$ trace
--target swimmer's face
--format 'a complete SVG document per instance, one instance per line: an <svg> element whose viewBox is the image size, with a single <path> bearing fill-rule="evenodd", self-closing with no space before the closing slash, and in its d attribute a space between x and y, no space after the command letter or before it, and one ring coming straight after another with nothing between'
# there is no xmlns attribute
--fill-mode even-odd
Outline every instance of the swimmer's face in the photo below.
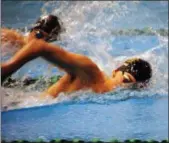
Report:
<svg viewBox="0 0 169 143"><path fill-rule="evenodd" d="M28 41L26 42L29 42L34 39L38 39L45 40L48 38L49 34L39 29L37 30L33 30L29 35L27 39Z"/></svg>
<svg viewBox="0 0 169 143"><path fill-rule="evenodd" d="M50 42L58 40L58 37L60 33L63 30L59 20L57 16L51 15L47 15L45 16L44 16L38 19L36 23L30 30L31 32L33 31L37 31L36 35L34 36L38 39L43 39L47 42Z"/></svg>
<svg viewBox="0 0 169 143"><path fill-rule="evenodd" d="M50 35L42 30L38 29L39 30L34 30L35 34L35 36L37 39L41 39L46 40L49 36Z"/></svg>
<svg viewBox="0 0 169 143"><path fill-rule="evenodd" d="M125 72L123 73L122 71L114 70L112 73L112 77L113 79L117 79L118 81L122 81L122 83L135 83L136 81L136 79L129 73Z"/></svg>

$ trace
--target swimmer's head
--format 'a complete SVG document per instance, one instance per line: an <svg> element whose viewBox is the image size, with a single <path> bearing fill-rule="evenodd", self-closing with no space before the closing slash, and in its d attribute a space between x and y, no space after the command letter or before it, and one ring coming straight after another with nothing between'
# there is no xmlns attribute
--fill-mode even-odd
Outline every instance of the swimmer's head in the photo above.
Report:
<svg viewBox="0 0 169 143"><path fill-rule="evenodd" d="M138 58L132 58L134 59L129 59L124 62L123 65L116 69L115 72L119 71L123 71L122 72L124 76L124 79L127 81L131 81L131 82L135 80L137 82L145 82L149 81L149 80L152 76L152 72L151 65L146 61L142 59ZM134 79L131 78L135 77L134 78Z"/></svg>
<svg viewBox="0 0 169 143"><path fill-rule="evenodd" d="M36 38L40 39L45 37L45 39L47 42L51 42L57 40L59 35L62 30L61 24L58 17L53 15L47 15L49 16L45 16L38 19L36 23L31 29L31 31L36 31Z"/></svg>

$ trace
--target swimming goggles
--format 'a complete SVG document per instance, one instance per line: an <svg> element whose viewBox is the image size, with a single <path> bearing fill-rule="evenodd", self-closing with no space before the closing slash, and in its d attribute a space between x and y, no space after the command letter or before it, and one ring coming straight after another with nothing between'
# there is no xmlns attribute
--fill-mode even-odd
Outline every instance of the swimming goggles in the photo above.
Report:
<svg viewBox="0 0 169 143"><path fill-rule="evenodd" d="M126 72L119 70L115 70L113 74L118 73L116 72L121 71L123 75L123 83L131 83L136 82L135 78L130 74Z"/></svg>

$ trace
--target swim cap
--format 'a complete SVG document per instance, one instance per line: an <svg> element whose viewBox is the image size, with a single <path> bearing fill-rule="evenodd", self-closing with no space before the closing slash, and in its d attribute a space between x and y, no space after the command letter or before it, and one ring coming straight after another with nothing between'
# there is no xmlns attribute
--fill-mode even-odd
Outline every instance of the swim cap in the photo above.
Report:
<svg viewBox="0 0 169 143"><path fill-rule="evenodd" d="M61 25L60 25L58 17L57 17L53 15L50 15L46 16L39 18L34 26L31 30L31 31L34 30L40 30L45 32L50 35L48 36L49 37L45 40L48 41L48 42L57 40L59 34L62 30Z"/></svg>
<svg viewBox="0 0 169 143"><path fill-rule="evenodd" d="M152 75L152 70L150 64L146 61L142 59L137 58L133 58L133 59L126 60L123 65L116 69L116 71L120 71L129 73L135 78L137 82L142 82L146 81L150 79Z"/></svg>

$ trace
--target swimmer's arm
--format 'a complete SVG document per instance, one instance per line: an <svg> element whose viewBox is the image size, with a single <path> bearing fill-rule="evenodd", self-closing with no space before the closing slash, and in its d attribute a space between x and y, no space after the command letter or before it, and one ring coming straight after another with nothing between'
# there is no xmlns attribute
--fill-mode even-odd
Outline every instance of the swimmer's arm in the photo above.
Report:
<svg viewBox="0 0 169 143"><path fill-rule="evenodd" d="M54 84L52 85L46 90L41 94L41 99L45 98L48 94L49 95L55 98L56 97L57 97L59 93L66 91L67 87L69 87L69 83L70 84L72 79L70 75L66 74L60 78L59 81L58 81Z"/></svg>
<svg viewBox="0 0 169 143"><path fill-rule="evenodd" d="M52 45L47 43L45 43L44 48L44 52L43 57L47 60L54 64L60 68L66 71L67 73L72 74L76 74L80 71L82 70L84 71L88 71L92 72L92 69L99 70L99 69L95 63L87 57L83 55L79 54L74 54L76 53L69 52L60 47L56 45Z"/></svg>
<svg viewBox="0 0 169 143"><path fill-rule="evenodd" d="M5 62L1 64L1 82L3 82L7 77L11 75L16 71L21 68L24 64L36 58L42 54L43 49L44 48L40 47L40 44L33 41L31 42L19 50L12 58ZM37 46L34 46L35 45Z"/></svg>
<svg viewBox="0 0 169 143"><path fill-rule="evenodd" d="M6 62L1 64L1 79L2 81L5 79L20 68L26 63L40 56L66 71L67 73L71 75L76 76L76 75L81 76L81 71L85 71L90 73L91 74L96 75L96 74L99 70L99 69L90 59L85 56L77 54L72 53L65 50L58 46L52 45L45 42L41 40L35 40L25 46L13 56L10 60Z"/></svg>

